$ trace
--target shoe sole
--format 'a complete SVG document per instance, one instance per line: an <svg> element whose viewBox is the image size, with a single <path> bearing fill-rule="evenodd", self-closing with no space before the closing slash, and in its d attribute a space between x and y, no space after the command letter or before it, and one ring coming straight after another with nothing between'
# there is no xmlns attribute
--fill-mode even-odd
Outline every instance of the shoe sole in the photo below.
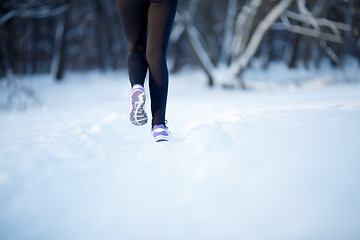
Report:
<svg viewBox="0 0 360 240"><path fill-rule="evenodd" d="M168 136L158 136L154 138L155 142L165 142L169 141L170 137Z"/></svg>
<svg viewBox="0 0 360 240"><path fill-rule="evenodd" d="M131 97L131 102L130 121L131 123L137 126L141 126L146 124L148 120L148 118L144 108L146 98L145 93L144 94L143 92L138 95L136 100L134 101L133 97ZM132 116L134 116L134 119L132 119Z"/></svg>

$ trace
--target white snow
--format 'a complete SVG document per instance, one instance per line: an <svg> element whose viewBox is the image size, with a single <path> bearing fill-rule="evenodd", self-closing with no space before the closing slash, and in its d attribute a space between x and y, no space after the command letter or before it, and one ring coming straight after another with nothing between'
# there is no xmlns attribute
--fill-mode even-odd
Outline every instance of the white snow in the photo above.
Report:
<svg viewBox="0 0 360 240"><path fill-rule="evenodd" d="M360 239L360 84L334 84L327 87L246 91L206 88L204 74L187 71L181 74L171 75L167 116L173 140L167 143L153 143L149 124L143 127L132 126L128 121L129 99L129 84L125 73L70 73L64 83L56 84L47 76L25 77L24 83L34 88L44 107L23 112L0 112L0 240L122 239L127 240L186 240L197 239L212 240L327 239ZM282 77L275 70L262 73L271 78Z"/></svg>

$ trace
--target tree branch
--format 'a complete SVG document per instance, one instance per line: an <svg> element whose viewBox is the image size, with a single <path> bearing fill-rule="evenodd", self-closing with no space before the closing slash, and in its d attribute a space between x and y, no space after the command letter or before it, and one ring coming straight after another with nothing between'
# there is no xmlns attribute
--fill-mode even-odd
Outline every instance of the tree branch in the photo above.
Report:
<svg viewBox="0 0 360 240"><path fill-rule="evenodd" d="M14 17L34 18L45 18L58 15L68 10L70 5L69 4L65 4L57 8L53 9L44 8L40 9L20 10L13 10L9 12L2 17L0 19L0 26L6 22L7 21Z"/></svg>

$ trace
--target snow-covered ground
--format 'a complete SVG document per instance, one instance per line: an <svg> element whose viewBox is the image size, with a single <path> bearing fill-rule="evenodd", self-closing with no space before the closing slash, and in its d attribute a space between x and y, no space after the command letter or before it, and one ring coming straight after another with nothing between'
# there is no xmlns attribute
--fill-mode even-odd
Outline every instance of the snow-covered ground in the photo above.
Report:
<svg viewBox="0 0 360 240"><path fill-rule="evenodd" d="M44 106L23 112L0 112L0 240L77 240L81 239L164 240L230 240L347 239L360 239L360 84L339 84L318 88L303 87L296 89L285 89L254 91L244 91L205 87L203 74L187 71L181 74L172 75L169 94L167 117L173 140L167 143L153 143L150 126L134 127L128 122L129 90L126 74L120 72L103 74L97 73L69 74L64 83L56 84L45 76L38 76L35 82L29 76L25 83L33 87ZM285 75L269 71L264 73L273 78Z"/></svg>

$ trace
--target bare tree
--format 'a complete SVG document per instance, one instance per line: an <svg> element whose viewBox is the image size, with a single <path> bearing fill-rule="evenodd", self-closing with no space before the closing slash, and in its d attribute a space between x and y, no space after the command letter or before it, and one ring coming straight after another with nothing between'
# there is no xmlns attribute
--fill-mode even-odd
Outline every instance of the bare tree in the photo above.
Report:
<svg viewBox="0 0 360 240"><path fill-rule="evenodd" d="M305 0L281 0L277 1L265 0L249 0L245 2L240 11L237 10L238 2L233 0L227 0L228 6L224 24L223 39L221 47L221 53L219 58L213 56L206 41L207 34L202 33L199 27L194 23L195 13L200 6L201 0L191 0L189 4L189 9L180 14L176 21L176 34L177 38L183 33L185 33L190 46L200 65L208 77L210 86L214 85L237 86L245 88L241 76L244 70L248 67L258 51L262 43L265 36L272 30L276 28L300 35L305 36L306 41L310 43L314 39L319 39L321 48L323 48L325 53L335 62L339 62L339 57L329 45L330 43L342 44L344 41L343 32L351 32L352 28L350 24L332 20L322 17L317 17L321 9L327 1L320 0L315 2L311 10L307 5ZM299 38L296 39L293 52L298 48ZM291 61L294 61L294 53Z"/></svg>
<svg viewBox="0 0 360 240"><path fill-rule="evenodd" d="M231 47L233 51L223 51L223 54L227 52L228 56L222 55L219 62L214 63L212 59L201 40L201 34L193 23L193 15L180 16L178 20L178 24L181 24L185 31L190 45L192 48L200 64L206 73L209 79L209 85L211 86L215 84L228 85L237 85L238 81L236 80L247 66L253 57L260 44L263 37L267 31L271 26L289 6L293 0L282 0L271 10L259 24L253 33L249 33L249 26L245 24L247 18L250 18L250 22L252 21L261 2L261 0L252 0L247 4L245 5L242 11L238 14L234 34L233 24L226 24L228 28L224 31L227 33L224 41L229 41L227 36L233 36ZM229 6L225 22L229 23L233 22L229 18L233 19L235 15ZM191 9L197 9L200 0L193 0L190 5ZM250 39L245 48L244 46L247 38ZM230 63L225 63L226 59L231 59ZM243 53L241 53L243 47L244 48ZM233 3L229 1L229 5Z"/></svg>

